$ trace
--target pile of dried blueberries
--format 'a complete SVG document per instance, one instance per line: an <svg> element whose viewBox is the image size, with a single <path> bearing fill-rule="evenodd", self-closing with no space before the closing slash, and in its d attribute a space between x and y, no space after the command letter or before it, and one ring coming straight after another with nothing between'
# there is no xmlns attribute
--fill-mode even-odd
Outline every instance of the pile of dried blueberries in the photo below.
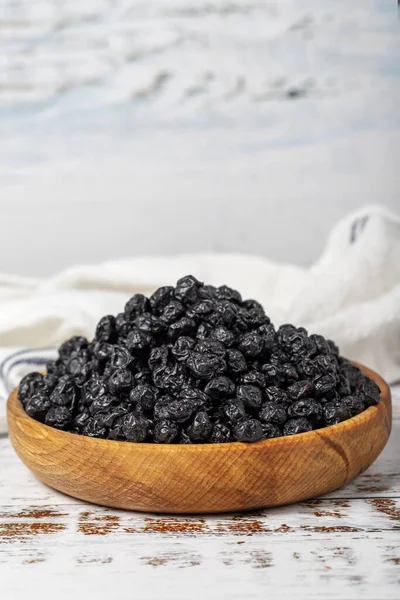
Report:
<svg viewBox="0 0 400 600"><path fill-rule="evenodd" d="M149 298L137 293L128 301L123 312L115 316L104 316L98 324L93 342L77 335L60 345L58 359L47 364L47 374L30 373L21 380L18 397L28 415L52 427L87 436L136 442L189 443L254 442L265 439L296 434L336 424L352 417L378 402L380 393L379 387L356 367L340 356L334 343L319 335L309 335L304 328L285 324L276 331L260 304L253 300L243 300L238 292L226 286L217 287L202 284L192 275L178 280L176 287L161 287Z"/></svg>

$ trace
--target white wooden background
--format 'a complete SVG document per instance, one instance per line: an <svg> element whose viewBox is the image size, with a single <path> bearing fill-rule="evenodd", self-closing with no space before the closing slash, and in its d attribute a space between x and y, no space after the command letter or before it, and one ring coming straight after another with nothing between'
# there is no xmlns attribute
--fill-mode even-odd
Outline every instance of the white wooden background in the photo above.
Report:
<svg viewBox="0 0 400 600"><path fill-rule="evenodd" d="M259 253L272 258L306 264L317 258L329 230L344 213L363 204L378 203L400 210L398 157L400 152L400 46L396 0L146 0L0 0L0 270L28 275L46 275L73 263L146 253L219 250Z"/></svg>
<svg viewBox="0 0 400 600"><path fill-rule="evenodd" d="M0 485L0 593L3 600L22 600L29 596L45 600L79 598L137 600L231 600L281 598L301 600L398 600L400 586L400 414L397 404L394 429L387 447L371 468L346 487L319 499L296 505L238 515L173 517L104 509L74 500L52 490L39 482L16 457L7 438L0 439L1 472Z"/></svg>

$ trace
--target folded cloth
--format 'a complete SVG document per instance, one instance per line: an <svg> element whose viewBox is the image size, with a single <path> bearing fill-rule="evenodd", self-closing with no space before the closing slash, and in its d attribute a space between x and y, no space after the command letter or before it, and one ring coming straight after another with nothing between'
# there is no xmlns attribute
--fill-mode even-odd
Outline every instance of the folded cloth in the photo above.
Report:
<svg viewBox="0 0 400 600"><path fill-rule="evenodd" d="M400 378L400 218L380 207L367 207L344 218L333 230L320 259L310 268L279 264L260 257L229 254L203 254L169 257L133 258L70 268L47 280L20 278L16 276L0 275L0 347L54 347L70 336L76 334L92 336L97 322L104 314L121 312L128 297L137 292L149 294L159 286L173 283L181 276L190 273L210 284L226 284L239 289L244 297L253 297L260 301L275 324L290 322L332 338L340 347L342 354L371 366L392 382Z"/></svg>

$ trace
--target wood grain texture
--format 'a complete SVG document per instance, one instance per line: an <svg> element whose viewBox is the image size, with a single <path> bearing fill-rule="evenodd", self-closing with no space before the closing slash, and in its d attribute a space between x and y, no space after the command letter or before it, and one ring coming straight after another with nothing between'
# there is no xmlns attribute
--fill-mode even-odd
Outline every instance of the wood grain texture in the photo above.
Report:
<svg viewBox="0 0 400 600"><path fill-rule="evenodd" d="M363 367L363 371L377 382L381 390L381 400L378 405L345 422L328 428L294 436L274 439L252 444L236 443L232 444L176 445L164 446L102 440L63 432L39 423L27 416L18 400L16 390L11 394L8 404L8 421L11 440L17 453L26 465L43 481L56 489L78 498L106 506L152 512L185 513L214 513L277 506L315 497L336 489L351 481L372 463L385 446L391 430L391 401L389 388L377 374Z"/></svg>

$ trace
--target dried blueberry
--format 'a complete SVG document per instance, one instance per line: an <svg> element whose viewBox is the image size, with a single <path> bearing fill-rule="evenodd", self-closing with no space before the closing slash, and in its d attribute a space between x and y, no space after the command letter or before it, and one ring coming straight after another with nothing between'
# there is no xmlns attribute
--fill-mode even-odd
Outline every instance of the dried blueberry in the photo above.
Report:
<svg viewBox="0 0 400 600"><path fill-rule="evenodd" d="M213 378L209 381L204 389L205 393L209 396L215 400L221 400L228 397L233 396L235 390L235 386L231 379L225 376L221 375Z"/></svg>
<svg viewBox="0 0 400 600"><path fill-rule="evenodd" d="M152 386L144 384L140 384L135 387L131 389L129 398L132 403L136 406L140 406L143 410L148 411L153 410L155 403L157 399L157 389Z"/></svg>
<svg viewBox="0 0 400 600"><path fill-rule="evenodd" d="M257 442L263 438L263 429L261 423L256 419L243 419L237 423L233 428L233 436L237 441L244 442Z"/></svg>
<svg viewBox="0 0 400 600"><path fill-rule="evenodd" d="M147 297L141 294L136 294L125 304L125 317L127 321L133 321L140 315L150 310L150 303Z"/></svg>
<svg viewBox="0 0 400 600"><path fill-rule="evenodd" d="M191 440L195 442L200 441L207 441L210 437L212 429L212 425L210 419L206 411L201 411L196 414L191 425L187 429L187 433Z"/></svg>
<svg viewBox="0 0 400 600"><path fill-rule="evenodd" d="M262 407L258 414L259 419L264 423L273 423L278 425L282 425L286 422L287 418L287 414L285 409L281 405L270 402L266 402Z"/></svg>
<svg viewBox="0 0 400 600"><path fill-rule="evenodd" d="M284 426L283 431L284 435L291 435L308 432L312 430L312 426L310 422L305 418L294 418L287 421Z"/></svg>
<svg viewBox="0 0 400 600"><path fill-rule="evenodd" d="M242 401L244 405L250 408L260 408L262 401L262 393L259 387L251 385L244 384L237 387L236 396L237 394L238 399Z"/></svg>
<svg viewBox="0 0 400 600"><path fill-rule="evenodd" d="M115 321L115 317L111 315L107 315L102 318L99 322L96 329L95 337L99 342L113 343L116 341L117 335L116 325Z"/></svg>
<svg viewBox="0 0 400 600"><path fill-rule="evenodd" d="M45 423L50 426L61 429L65 429L71 422L71 414L69 410L64 406L52 406L47 412L45 419Z"/></svg>
<svg viewBox="0 0 400 600"><path fill-rule="evenodd" d="M121 422L122 432L124 436L127 441L138 442L142 442L146 439L149 425L149 420L140 413L136 411L128 414L122 417Z"/></svg>
<svg viewBox="0 0 400 600"><path fill-rule="evenodd" d="M166 419L155 422L154 428L154 442L159 443L165 443L169 444L175 441L179 434L179 427L176 423Z"/></svg>
<svg viewBox="0 0 400 600"><path fill-rule="evenodd" d="M192 352L187 361L186 364L193 376L199 379L210 379L225 370L226 364L223 359L213 354L198 352Z"/></svg>

